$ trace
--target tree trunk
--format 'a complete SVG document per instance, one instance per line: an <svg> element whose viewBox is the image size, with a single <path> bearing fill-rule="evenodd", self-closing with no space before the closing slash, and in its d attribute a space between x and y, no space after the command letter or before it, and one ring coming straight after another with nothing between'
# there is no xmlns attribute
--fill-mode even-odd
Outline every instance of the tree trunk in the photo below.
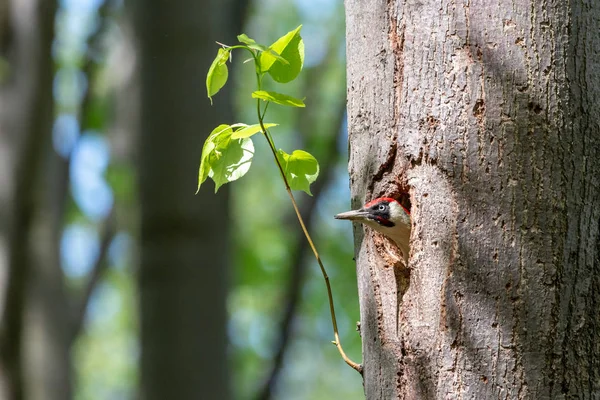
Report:
<svg viewBox="0 0 600 400"><path fill-rule="evenodd" d="M67 399L70 395L69 372L70 372L64 295L58 250L60 215L54 211L63 204L58 204L52 178L53 168L47 168L57 160L50 141L53 117L52 79L53 67L51 49L54 33L56 2L49 0L29 0L25 1L0 1L0 280L0 304L2 311L0 346L0 399Z"/></svg>
<svg viewBox="0 0 600 400"><path fill-rule="evenodd" d="M206 73L219 48L215 41L234 43L239 17L230 1L216 2L189 0L184 2L138 1L134 10L134 24L138 36L141 95L141 118L139 140L139 180L141 215L139 284L141 315L141 389L143 399L225 399L229 397L226 355L226 289L229 231L227 188L222 188L216 196L207 186L195 197L200 155L204 140L218 124L233 122L229 92L230 85L218 94L212 108L206 95L205 84Z"/></svg>
<svg viewBox="0 0 600 400"><path fill-rule="evenodd" d="M600 34L600 1L543 2L539 0L506 2L487 0L461 2L346 0L347 15L348 99L351 186L354 206L381 195L410 194L413 228L409 269L397 264L394 247L372 232L357 231L357 260L363 344L365 393L368 399L497 398L516 399L599 398L600 394L600 160Z"/></svg>

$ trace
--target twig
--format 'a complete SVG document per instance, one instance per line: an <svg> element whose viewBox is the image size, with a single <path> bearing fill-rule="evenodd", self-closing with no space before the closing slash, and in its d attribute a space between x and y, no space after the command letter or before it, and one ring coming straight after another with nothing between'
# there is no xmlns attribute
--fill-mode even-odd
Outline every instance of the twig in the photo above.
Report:
<svg viewBox="0 0 600 400"><path fill-rule="evenodd" d="M113 208L105 221L102 231L98 256L89 276L88 280L82 292L81 298L75 308L75 313L72 322L72 329L70 339L71 345L80 333L82 329L83 324L90 300L94 291L101 279L104 272L108 267L107 256L110 245L116 233L115 207L113 204Z"/></svg>
<svg viewBox="0 0 600 400"><path fill-rule="evenodd" d="M332 342L337 348L343 360L351 367L362 374L362 366L349 358L345 353L341 344L338 331L336 315L331 286L328 275L318 252L306 227L294 196L277 155L274 144L267 132L260 114L260 99L257 99L257 104L259 121L263 135L268 143L283 180L289 197L297 217L299 223L318 264L326 284L328 298L330 310L332 325L334 333L334 341Z"/></svg>
<svg viewBox="0 0 600 400"><path fill-rule="evenodd" d="M279 377L284 358L291 338L292 330L292 324L300 302L301 285L304 280L306 262L303 256L308 248L308 243L303 236L298 236L297 244L293 253L290 257L293 262L288 280L287 299L280 328L280 336L270 372L261 389L258 390L256 400L269 400L272 396L272 392ZM310 231L314 222L312 216L319 200L326 187L330 184L333 177L333 172L338 152L336 146L338 134L333 134L330 142L326 149L326 153L321 158L320 166L321 170L320 178L313 185L312 190L313 196L308 198L302 205L302 215L306 216L306 227ZM342 103L335 129L340 127L345 114L345 103Z"/></svg>
<svg viewBox="0 0 600 400"><path fill-rule="evenodd" d="M336 145L338 134L332 135L332 143L328 147L324 158L325 162L321 164L321 179L317 180L313 187L314 196L310 198L306 204L306 211L303 215L308 215L308 224L305 225L288 183L275 151L275 147L271 137L263 125L264 112L261 116L260 107L260 101L257 101L257 115L264 135L273 154L299 222L307 241L300 240L296 247L295 261L288 285L288 302L285 308L284 315L281 325L281 337L269 376L258 393L257 399L264 400L269 399L273 388L278 378L285 353L291 334L291 325L298 306L300 294L300 286L304 276L303 260L302 256L306 250L307 244L311 247L319 266L326 284L331 316L335 339L334 343L346 363L362 374L362 366L349 359L343 349L339 337L331 288L326 271L308 232L312 222L310 217L317 202L319 195L331 178L331 167L337 153ZM324 72L320 68L313 70L313 80L310 75L307 80L309 89L319 87L316 77L324 77ZM334 127L338 132L342 125L345 115L345 102L341 102L341 106ZM300 124L300 131L304 125L306 131L314 128L316 118L309 118L309 124ZM257 82L259 91L261 84L261 77L257 72ZM330 65L330 62L324 62L323 65Z"/></svg>

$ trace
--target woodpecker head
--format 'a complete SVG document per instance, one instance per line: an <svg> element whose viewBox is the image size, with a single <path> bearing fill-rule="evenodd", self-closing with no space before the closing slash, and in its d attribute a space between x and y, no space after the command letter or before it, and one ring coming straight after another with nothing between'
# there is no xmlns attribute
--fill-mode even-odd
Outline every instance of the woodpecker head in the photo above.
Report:
<svg viewBox="0 0 600 400"><path fill-rule="evenodd" d="M378 198L367 203L360 209L337 214L334 218L350 220L363 223L373 229L384 234L395 242L402 252L406 264L408 260L409 252L409 245L411 226L410 213L396 199L384 197Z"/></svg>

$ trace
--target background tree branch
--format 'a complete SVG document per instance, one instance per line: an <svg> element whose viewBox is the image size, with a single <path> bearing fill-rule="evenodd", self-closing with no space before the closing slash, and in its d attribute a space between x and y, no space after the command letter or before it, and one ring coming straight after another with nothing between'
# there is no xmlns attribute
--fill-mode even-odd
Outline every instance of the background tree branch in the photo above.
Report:
<svg viewBox="0 0 600 400"><path fill-rule="evenodd" d="M101 279L104 272L108 269L109 265L107 258L110 245L117 232L116 214L115 210L116 206L113 204L113 208L104 222L103 228L100 237L100 246L97 258L91 270L87 281L81 293L81 295L75 307L75 312L72 321L72 328L70 338L70 344L73 344L82 330L83 324L90 300L94 291Z"/></svg>

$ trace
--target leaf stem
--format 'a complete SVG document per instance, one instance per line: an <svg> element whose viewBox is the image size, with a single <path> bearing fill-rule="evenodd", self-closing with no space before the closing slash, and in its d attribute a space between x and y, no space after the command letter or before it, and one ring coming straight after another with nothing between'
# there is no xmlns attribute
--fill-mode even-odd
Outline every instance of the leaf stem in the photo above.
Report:
<svg viewBox="0 0 600 400"><path fill-rule="evenodd" d="M261 117L260 108L260 99L257 99L257 113L262 132L268 143L284 183L287 192L292 204L298 220L310 247L319 266L326 285L332 324L335 339L332 343L336 346L342 358L347 364L358 372L362 374L363 369L362 365L351 360L344 352L339 336L334 304L332 291L328 275L318 252L306 227L300 212L294 196L277 155L274 143L263 124L264 112ZM259 74L257 73L258 91L260 87L261 80Z"/></svg>

